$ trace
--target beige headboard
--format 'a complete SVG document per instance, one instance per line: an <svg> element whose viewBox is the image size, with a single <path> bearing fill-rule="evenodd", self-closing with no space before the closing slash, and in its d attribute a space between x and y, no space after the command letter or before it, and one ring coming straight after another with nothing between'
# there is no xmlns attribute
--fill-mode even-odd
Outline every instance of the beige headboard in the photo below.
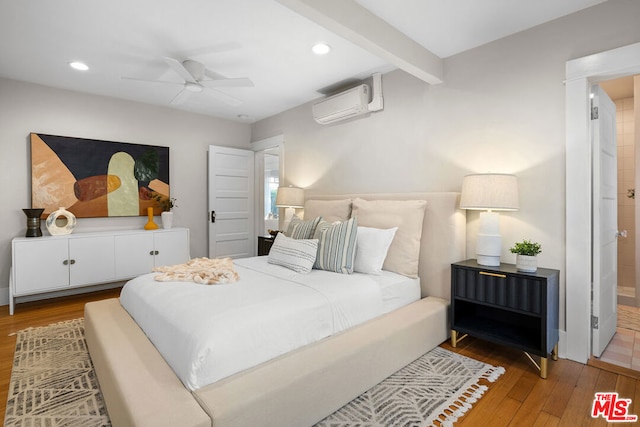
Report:
<svg viewBox="0 0 640 427"><path fill-rule="evenodd" d="M466 212L459 209L459 193L449 192L426 192L422 193L388 193L352 194L305 194L307 200L332 200L361 198L367 200L426 200L427 204L424 218L421 245L419 267L419 276L421 280L422 296L435 296L450 300L450 264L454 262L464 260L466 252Z"/></svg>

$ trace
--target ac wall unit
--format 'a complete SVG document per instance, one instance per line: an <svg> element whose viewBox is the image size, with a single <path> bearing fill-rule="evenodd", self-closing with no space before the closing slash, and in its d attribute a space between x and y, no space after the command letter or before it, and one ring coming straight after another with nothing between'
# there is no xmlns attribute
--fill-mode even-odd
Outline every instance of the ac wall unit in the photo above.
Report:
<svg viewBox="0 0 640 427"><path fill-rule="evenodd" d="M313 117L315 121L321 124L327 124L350 118L355 117L368 112L369 96L369 85L363 84L356 87L326 98L314 103L312 107Z"/></svg>

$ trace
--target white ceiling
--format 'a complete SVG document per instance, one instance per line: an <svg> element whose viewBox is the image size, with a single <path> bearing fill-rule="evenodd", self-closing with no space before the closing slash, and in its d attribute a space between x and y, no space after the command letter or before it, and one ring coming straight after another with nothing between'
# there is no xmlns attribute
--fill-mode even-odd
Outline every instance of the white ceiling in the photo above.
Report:
<svg viewBox="0 0 640 427"><path fill-rule="evenodd" d="M255 87L223 88L219 90L243 101L241 106L231 106L210 95L208 91L191 95L184 104L171 107L213 116L250 122L264 118L320 97L323 89L345 81L365 79L373 73L405 67L406 59L426 57L426 62L416 61L418 73L405 69L422 79L421 71L436 75L438 60L594 5L607 0L393 0L119 0L97 1L75 0L0 0L0 76L65 89L167 106L182 86L121 79L127 77L182 82L181 78L163 61L163 57L198 60L212 71L228 77L250 77ZM367 21L367 31L360 34L356 24L351 28L344 21L367 13L364 7L378 17ZM328 55L321 57L311 54L310 47L322 40L334 48ZM86 73L73 70L67 64L80 59L91 67ZM404 42L413 49L410 55L398 58L388 52L401 51ZM388 24L399 30L389 38L383 27ZM415 51L415 41L421 51Z"/></svg>

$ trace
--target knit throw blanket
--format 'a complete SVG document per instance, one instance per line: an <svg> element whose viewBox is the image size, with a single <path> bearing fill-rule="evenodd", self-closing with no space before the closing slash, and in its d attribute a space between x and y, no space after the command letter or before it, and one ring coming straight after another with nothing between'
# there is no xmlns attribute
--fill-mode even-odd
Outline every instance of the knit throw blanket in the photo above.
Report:
<svg viewBox="0 0 640 427"><path fill-rule="evenodd" d="M155 281L190 281L202 284L211 284L232 283L239 280L239 276L235 270L231 258L213 259L204 257L193 259L183 264L155 267L153 271L162 273L155 276Z"/></svg>

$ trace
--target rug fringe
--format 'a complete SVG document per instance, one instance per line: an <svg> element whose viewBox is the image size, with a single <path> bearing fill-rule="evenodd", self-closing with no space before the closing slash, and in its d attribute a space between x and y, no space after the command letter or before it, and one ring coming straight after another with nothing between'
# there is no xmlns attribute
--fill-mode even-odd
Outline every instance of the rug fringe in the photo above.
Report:
<svg viewBox="0 0 640 427"><path fill-rule="evenodd" d="M464 415L472 408L472 404L476 402L488 389L488 387L477 382L470 385L466 390L460 391L460 393L450 405L442 410L440 414L431 419L440 423L438 424L431 425L442 427L452 427L455 422ZM502 367L492 367L478 377L478 381L484 379L492 383L496 381L506 370Z"/></svg>

